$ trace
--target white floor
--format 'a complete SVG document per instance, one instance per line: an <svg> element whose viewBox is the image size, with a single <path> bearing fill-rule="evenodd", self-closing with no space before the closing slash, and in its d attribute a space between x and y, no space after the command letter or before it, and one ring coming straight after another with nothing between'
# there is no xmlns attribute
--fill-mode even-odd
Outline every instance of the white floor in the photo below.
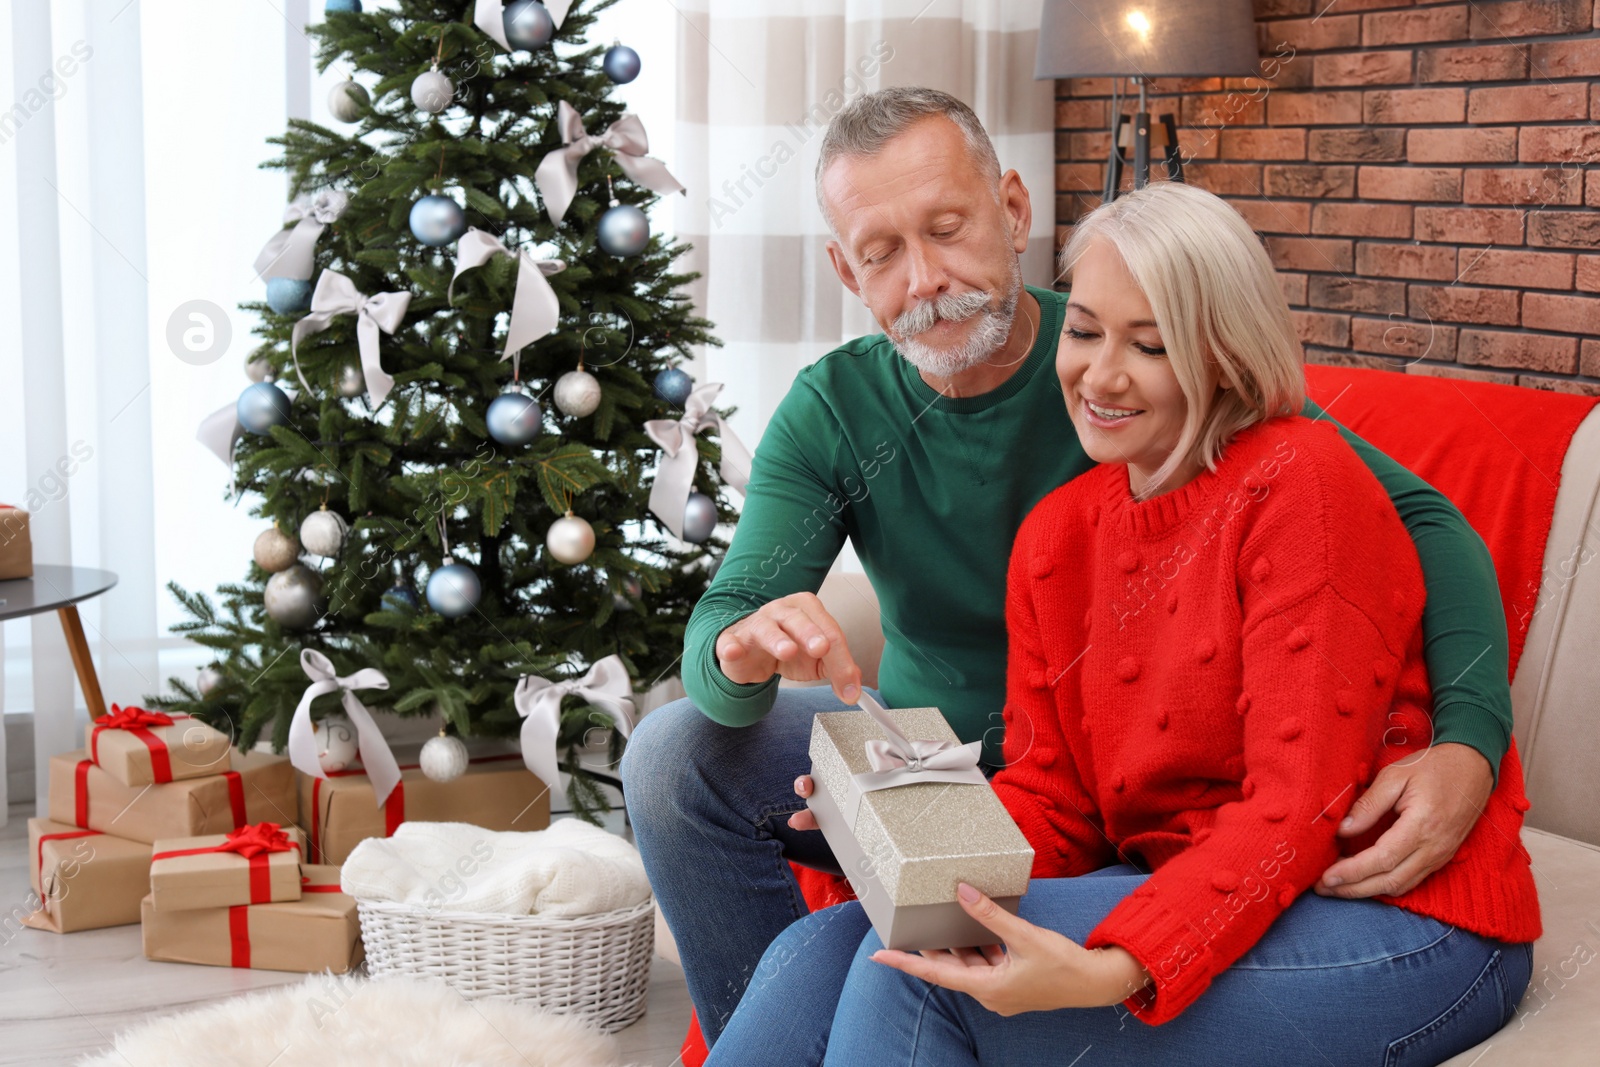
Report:
<svg viewBox="0 0 1600 1067"><path fill-rule="evenodd" d="M20 928L13 915L29 897L26 821L32 806L12 805L8 824L0 830L0 1049L0 1064L71 1064L84 1055L109 1049L113 1035L148 1018L266 986L303 980L301 975L153 962L143 958L138 925L61 935ZM677 1053L688 1023L690 1008L682 971L675 965L659 959L654 962L647 1015L619 1035L623 1062L640 1067L668 1067L679 1062Z"/></svg>

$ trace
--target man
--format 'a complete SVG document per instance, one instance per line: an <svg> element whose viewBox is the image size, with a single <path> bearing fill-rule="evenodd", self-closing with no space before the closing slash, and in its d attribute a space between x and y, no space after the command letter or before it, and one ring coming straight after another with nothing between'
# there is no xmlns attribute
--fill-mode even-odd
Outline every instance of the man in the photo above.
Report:
<svg viewBox="0 0 1600 1067"><path fill-rule="evenodd" d="M1001 173L992 145L972 110L946 93L897 87L864 96L833 119L817 169L819 203L832 231L829 254L843 284L864 301L885 333L852 341L803 370L772 418L755 455L740 524L728 557L689 621L683 677L689 698L653 711L634 732L622 768L629 811L653 888L676 939L704 1037L714 1044L772 937L807 911L787 862L838 870L801 797L812 716L856 703L862 677L835 621L814 595L848 535L879 595L886 639L878 680L888 706L939 706L963 742L981 738L990 770L1001 761L1005 655L1003 602L1010 545L1023 517L1049 491L1093 466L1077 442L1053 369L1066 295L1022 286L1019 261L1032 219L1028 194L1015 170ZM1504 618L1487 549L1447 500L1364 442L1341 431L1387 489L1417 545L1429 588L1424 627L1435 705L1435 744L1423 761L1386 768L1354 806L1340 834L1363 834L1392 810L1400 816L1373 846L1328 868L1317 891L1351 898L1404 892L1449 859L1474 824L1508 744L1511 720ZM830 686L778 690L779 676ZM1131 604L1153 594L1130 580Z"/></svg>

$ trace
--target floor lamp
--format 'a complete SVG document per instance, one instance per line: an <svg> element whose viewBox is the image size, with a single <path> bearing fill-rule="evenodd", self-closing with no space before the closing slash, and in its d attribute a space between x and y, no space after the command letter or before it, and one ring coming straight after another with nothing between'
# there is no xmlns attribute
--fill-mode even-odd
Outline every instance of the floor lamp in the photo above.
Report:
<svg viewBox="0 0 1600 1067"><path fill-rule="evenodd" d="M1113 77L1111 143L1102 200L1109 201L1118 195L1126 148L1131 148L1134 189L1149 183L1152 126L1147 95L1149 80L1158 77L1250 76L1259 73L1259 52L1251 0L1044 0L1036 60L1035 79ZM1163 156L1169 179L1183 180L1175 117L1167 113L1160 115ZM1138 108L1131 118L1121 113L1120 78L1132 78L1138 87Z"/></svg>

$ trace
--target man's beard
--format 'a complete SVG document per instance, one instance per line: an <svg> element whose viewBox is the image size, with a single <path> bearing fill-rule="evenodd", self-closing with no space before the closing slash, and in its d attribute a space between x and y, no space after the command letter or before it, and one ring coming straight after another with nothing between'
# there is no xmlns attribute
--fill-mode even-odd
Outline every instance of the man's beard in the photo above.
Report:
<svg viewBox="0 0 1600 1067"><path fill-rule="evenodd" d="M975 290L956 294L946 294L919 304L896 318L890 338L899 353L921 372L939 378L950 378L987 361L1005 345L1013 325L1022 287L1020 263L1013 263L1012 276L998 308L990 306L996 292ZM969 338L953 349L936 348L915 339L942 320L961 322L981 315Z"/></svg>

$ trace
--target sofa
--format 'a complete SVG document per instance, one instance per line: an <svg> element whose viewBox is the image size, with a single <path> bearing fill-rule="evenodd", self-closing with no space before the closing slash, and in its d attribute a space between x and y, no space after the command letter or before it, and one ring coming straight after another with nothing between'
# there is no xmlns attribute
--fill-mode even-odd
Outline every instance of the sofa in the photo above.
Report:
<svg viewBox="0 0 1600 1067"><path fill-rule="evenodd" d="M1600 1062L1600 778L1594 763L1600 756L1600 467L1600 406L1574 417L1573 397L1550 395L1547 403L1568 418L1581 418L1559 463L1559 477L1537 590L1525 599L1532 610L1511 688L1517 738L1531 804L1523 832L1540 895L1545 934L1535 946L1533 978L1513 1020L1487 1043L1447 1061L1453 1067L1575 1067ZM1538 407L1543 401L1526 389L1428 380L1382 371L1323 372L1310 367L1314 397L1353 430L1377 443L1386 419L1404 420L1411 403L1370 404L1353 418L1327 398L1352 377L1369 393L1389 389L1453 391L1462 398L1460 419L1487 418L1497 401ZM818 595L842 626L868 686L873 687L884 642L875 593L865 575L836 570L827 577ZM1426 467L1441 457L1413 459L1397 447L1385 451L1428 478ZM670 959L677 959L668 930L658 919L658 952ZM1479 527L1499 566L1502 557L1497 537ZM1410 384L1388 385L1390 375Z"/></svg>

